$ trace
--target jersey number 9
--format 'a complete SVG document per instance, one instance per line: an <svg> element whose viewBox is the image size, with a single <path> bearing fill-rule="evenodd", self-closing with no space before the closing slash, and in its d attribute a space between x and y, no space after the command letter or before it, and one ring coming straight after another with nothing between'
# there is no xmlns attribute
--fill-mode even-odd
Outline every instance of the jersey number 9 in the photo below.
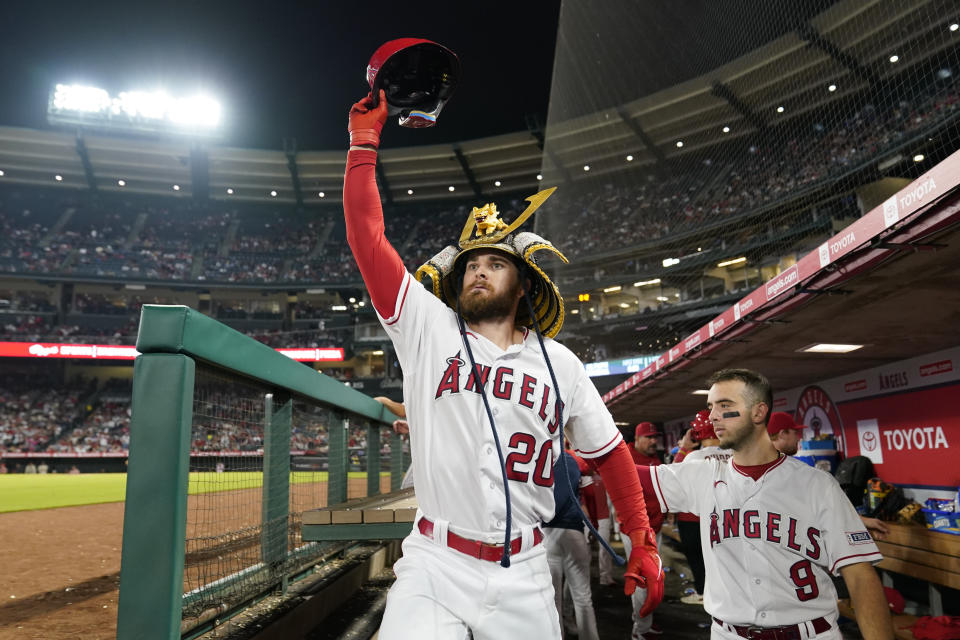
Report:
<svg viewBox="0 0 960 640"><path fill-rule="evenodd" d="M817 584L816 578L809 560L803 560L796 563L790 567L790 576L793 582L798 588L795 590L800 601L806 601L814 599L819 595L819 588Z"/></svg>

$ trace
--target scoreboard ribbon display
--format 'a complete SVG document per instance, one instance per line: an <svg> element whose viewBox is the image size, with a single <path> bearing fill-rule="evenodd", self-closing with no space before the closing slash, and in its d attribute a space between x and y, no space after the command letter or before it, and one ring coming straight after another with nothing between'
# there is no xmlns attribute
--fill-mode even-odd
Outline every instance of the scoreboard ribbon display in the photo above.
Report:
<svg viewBox="0 0 960 640"><path fill-rule="evenodd" d="M133 360L140 354L134 346L85 344L22 342L0 342L0 357L43 358ZM294 360L305 362L338 362L344 360L344 350L340 348L288 348L276 350Z"/></svg>

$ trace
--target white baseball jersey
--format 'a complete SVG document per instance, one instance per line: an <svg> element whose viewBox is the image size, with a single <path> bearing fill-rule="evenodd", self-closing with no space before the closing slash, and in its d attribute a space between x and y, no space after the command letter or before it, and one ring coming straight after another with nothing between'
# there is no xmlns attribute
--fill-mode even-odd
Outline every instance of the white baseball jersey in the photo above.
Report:
<svg viewBox="0 0 960 640"><path fill-rule="evenodd" d="M840 567L859 562L879 562L882 557L858 515L832 476L784 455L756 481L735 467L732 461L709 460L696 464L680 463L649 468L661 509L676 512L687 511L699 516L706 575L704 606L707 612L727 623L769 627L794 624L818 618L837 616L837 595L828 572L838 576Z"/></svg>
<svg viewBox="0 0 960 640"><path fill-rule="evenodd" d="M466 331L482 380L479 385L463 345L456 314L406 272L392 318L380 318L395 347L404 374L403 391L410 429L411 450L419 508L427 518L448 520L450 529L463 536L493 543L502 543L506 514L501 467L479 387L483 385L491 407L509 478L514 533L552 519L554 512L552 467L560 452L556 394L535 333L525 330L523 342L503 350L481 335ZM623 439L580 361L566 347L544 337L560 389L565 433L581 457L597 457L610 451Z"/></svg>
<svg viewBox="0 0 960 640"><path fill-rule="evenodd" d="M728 449L723 449L718 446L707 446L693 451L686 455L681 462L713 460L726 461L732 457L732 450Z"/></svg>

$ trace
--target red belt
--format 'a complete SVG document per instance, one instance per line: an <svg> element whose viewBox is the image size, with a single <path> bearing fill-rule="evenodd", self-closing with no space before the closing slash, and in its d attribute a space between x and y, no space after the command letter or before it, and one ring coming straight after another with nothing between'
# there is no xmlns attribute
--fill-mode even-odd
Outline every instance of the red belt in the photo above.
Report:
<svg viewBox="0 0 960 640"><path fill-rule="evenodd" d="M775 627L741 626L726 623L714 617L713 621L720 625L728 624L739 636L753 640L801 640L806 634L801 632L800 625L791 625ZM831 628L830 624L825 618L821 617L810 621L816 634L823 633Z"/></svg>
<svg viewBox="0 0 960 640"><path fill-rule="evenodd" d="M462 537L448 530L447 535L447 546L466 555L483 560L493 562L500 562L503 552L503 545L487 543ZM433 539L434 523L428 519L421 517L417 525L420 533L426 537ZM510 542L510 554L516 554L520 552L522 547L522 537L517 537ZM543 534L539 527L533 529L533 546L541 543L543 539Z"/></svg>

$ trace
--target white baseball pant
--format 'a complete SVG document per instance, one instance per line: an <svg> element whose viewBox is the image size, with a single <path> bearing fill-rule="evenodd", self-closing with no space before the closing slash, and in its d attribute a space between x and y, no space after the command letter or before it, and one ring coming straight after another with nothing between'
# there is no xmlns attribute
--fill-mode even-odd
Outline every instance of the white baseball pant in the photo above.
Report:
<svg viewBox="0 0 960 640"><path fill-rule="evenodd" d="M422 535L416 528L402 543L403 557L393 565L397 579L388 593L386 607L379 632L379 640L466 640L471 632L473 640L542 639L561 639L559 619L554 600L553 587L544 546L538 545L512 556L510 568L503 568L499 563L476 559L445 546L445 535L435 535L436 542Z"/></svg>

